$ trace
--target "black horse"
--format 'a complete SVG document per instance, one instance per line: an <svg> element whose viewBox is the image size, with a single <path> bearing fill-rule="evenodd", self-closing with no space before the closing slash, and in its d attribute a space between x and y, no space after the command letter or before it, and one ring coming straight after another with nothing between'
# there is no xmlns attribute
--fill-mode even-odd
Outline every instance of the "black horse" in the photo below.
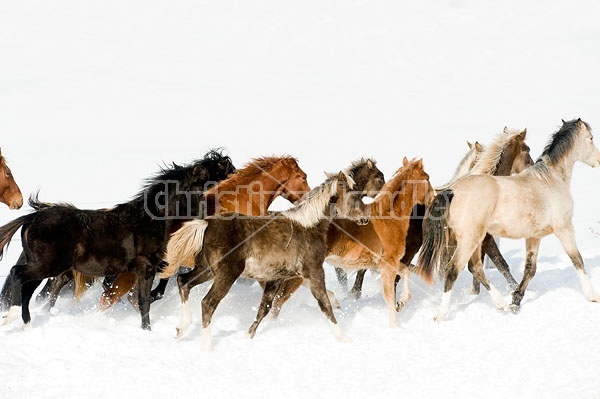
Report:
<svg viewBox="0 0 600 399"><path fill-rule="evenodd" d="M225 178L236 169L228 157L213 149L203 159L186 166L165 167L130 201L106 210L81 210L66 204L44 204L34 198L30 198L30 206L37 211L21 217L0 228L0 257L14 234L21 227L23 251L17 264L11 270L8 282L11 286L11 307L5 324L16 317L17 305L22 305L22 317L26 326L31 322L29 303L32 295L43 279L58 276L70 270L75 270L87 275L99 276L112 275L123 272L133 272L137 275L139 290L139 304L142 320L142 328L150 330L149 301L151 285L162 258L169 235L181 227L182 223L202 213L202 192L216 182Z"/></svg>

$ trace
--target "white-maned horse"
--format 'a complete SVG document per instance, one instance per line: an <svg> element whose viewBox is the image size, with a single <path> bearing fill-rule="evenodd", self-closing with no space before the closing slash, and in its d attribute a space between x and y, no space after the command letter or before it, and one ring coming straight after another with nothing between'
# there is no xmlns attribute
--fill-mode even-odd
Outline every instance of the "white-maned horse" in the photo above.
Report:
<svg viewBox="0 0 600 399"><path fill-rule="evenodd" d="M591 301L600 302L600 296L593 287L584 267L583 260L576 245L572 223L573 201L570 192L570 184L574 162L581 161L593 167L600 166L600 152L594 144L590 126L580 119L565 122L557 132L552 135L542 154L535 164L519 174L505 177L482 175L468 176L458 181L449 189L436 196L424 225L424 243L418 262L418 271L424 279L431 282L433 273L440 260L449 259L448 263L441 265L444 278L444 293L435 320L442 320L448 313L452 288L459 273L471 258L473 266L472 273L490 293L497 307L506 311L507 305L499 291L487 279L482 269L480 245L486 233L502 237L526 239L526 262L522 281L512 295L511 309L517 312L528 284L535 274L537 256L541 238L554 233L572 261L579 275L584 295ZM456 248L453 254L446 253L448 248L452 248Z"/></svg>

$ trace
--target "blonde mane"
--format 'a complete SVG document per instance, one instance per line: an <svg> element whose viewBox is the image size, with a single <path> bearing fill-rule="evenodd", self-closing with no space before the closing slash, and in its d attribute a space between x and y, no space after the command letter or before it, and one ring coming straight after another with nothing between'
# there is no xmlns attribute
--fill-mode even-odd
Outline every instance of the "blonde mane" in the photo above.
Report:
<svg viewBox="0 0 600 399"><path fill-rule="evenodd" d="M518 130L509 130L511 131L501 133L495 137L493 141L490 145L486 146L482 154L480 155L479 160L475 165L469 174L472 175L492 175L495 173L506 146L522 132Z"/></svg>
<svg viewBox="0 0 600 399"><path fill-rule="evenodd" d="M304 200L298 205L286 211L281 212L281 215L298 223L304 227L310 227L315 225L324 218L326 209L332 197L337 194L337 189L338 179L337 174L333 175L327 175L327 179L320 185L309 192ZM354 188L354 180L344 172L349 191Z"/></svg>

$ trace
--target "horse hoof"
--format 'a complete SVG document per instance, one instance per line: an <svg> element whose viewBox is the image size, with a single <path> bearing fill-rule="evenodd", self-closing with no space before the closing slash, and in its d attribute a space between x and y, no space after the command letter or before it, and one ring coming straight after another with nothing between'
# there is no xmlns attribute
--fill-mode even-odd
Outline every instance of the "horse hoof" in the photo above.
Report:
<svg viewBox="0 0 600 399"><path fill-rule="evenodd" d="M360 299L361 295L361 292L358 292L354 290L352 290L348 293L348 297L352 299L356 300Z"/></svg>
<svg viewBox="0 0 600 399"><path fill-rule="evenodd" d="M515 304L511 304L510 306L510 310L515 314L519 313L520 309L520 305Z"/></svg>
<svg viewBox="0 0 600 399"><path fill-rule="evenodd" d="M29 323L24 324L23 330L26 331L30 331L31 329L31 322L27 322Z"/></svg>
<svg viewBox="0 0 600 399"><path fill-rule="evenodd" d="M407 304L403 301L398 301L396 305L396 312L399 312L403 310L406 305Z"/></svg>
<svg viewBox="0 0 600 399"><path fill-rule="evenodd" d="M177 327L176 330L176 334L175 339L178 340L182 338L184 334L184 330L181 328Z"/></svg>

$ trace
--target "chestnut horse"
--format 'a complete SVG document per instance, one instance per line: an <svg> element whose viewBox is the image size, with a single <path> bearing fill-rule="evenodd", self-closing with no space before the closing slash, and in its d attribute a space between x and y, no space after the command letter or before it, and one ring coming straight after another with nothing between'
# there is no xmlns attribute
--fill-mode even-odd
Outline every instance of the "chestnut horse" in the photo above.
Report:
<svg viewBox="0 0 600 399"><path fill-rule="evenodd" d="M4 203L12 210L20 209L23 204L23 198L20 189L15 181L10 168L8 166L5 159L2 155L1 148L0 150L0 202Z"/></svg>
<svg viewBox="0 0 600 399"><path fill-rule="evenodd" d="M326 263L347 269L379 269L382 276L383 295L388 307L389 322L393 326L397 325L396 311L400 311L410 298L408 279L410 272L407 265L400 262L405 253L406 236L413 207L417 204L426 204L435 192L429 181L429 175L424 171L422 160L408 161L405 156L403 165L383 187L373 203L366 205L372 219L366 226L359 226L348 220L337 220L331 224L327 233L327 250ZM277 314L283 304L299 286L298 281L293 281L284 287L277 297L277 301L274 306ZM398 274L405 278L401 301L396 305L395 281Z"/></svg>
<svg viewBox="0 0 600 399"><path fill-rule="evenodd" d="M228 213L188 222L172 236L167 246L166 261L169 265L160 275L166 277L173 275L182 263L193 257L195 267L205 271L202 275L206 281L214 276L213 285L202 300L202 331L201 350L212 350L210 327L212 316L219 303L226 295L237 278L243 275L264 282L263 298L255 321L248 331L252 337L261 319L269 312L275 294L283 281L300 275L309 281L312 293L322 311L330 321L335 336L339 339L344 339L335 317L326 292L323 263L326 252L325 235L332 218L338 216L354 220L358 223L367 223L369 219L359 193L351 192L353 181L349 176L339 172L311 191L303 202L290 210L272 213L265 217L254 217ZM191 322L191 313L188 301L183 303L182 319L178 331L179 337L187 330Z"/></svg>
<svg viewBox="0 0 600 399"><path fill-rule="evenodd" d="M522 280L512 295L512 310L517 311L528 284L535 274L537 255L541 238L553 233L558 238L578 273L584 294L589 301L600 302L600 296L593 287L584 267L583 260L576 246L572 222L573 210L573 200L570 191L570 182L575 161L581 161L593 167L600 166L600 152L594 144L590 126L580 119L564 122L560 129L552 135L542 154L535 164L519 174L505 177L480 175L468 176L455 183L452 187L436 196L424 224L424 245L418 260L417 272L427 281L431 281L434 270L442 260L441 270L444 277L444 293L435 318L439 321L446 317L449 309L451 292L457 277L469 259L471 272L490 293L495 304L499 309L507 310L506 303L502 295L487 279L483 271L481 259L481 243L486 233L511 238L526 238L526 262Z"/></svg>
<svg viewBox="0 0 600 399"><path fill-rule="evenodd" d="M299 167L296 159L289 156L256 158L221 182L204 193L204 199L205 209L202 216L207 216L225 212L233 212L242 214L259 216L267 214L267 209L279 194L294 204L310 191L306 173ZM105 310L111 307L122 296L131 290L135 284L135 274L128 273L119 275L109 288L104 292L99 304L99 310ZM161 299L165 291L168 279L162 279L159 284L151 293L151 301ZM193 278L193 273L187 277Z"/></svg>

